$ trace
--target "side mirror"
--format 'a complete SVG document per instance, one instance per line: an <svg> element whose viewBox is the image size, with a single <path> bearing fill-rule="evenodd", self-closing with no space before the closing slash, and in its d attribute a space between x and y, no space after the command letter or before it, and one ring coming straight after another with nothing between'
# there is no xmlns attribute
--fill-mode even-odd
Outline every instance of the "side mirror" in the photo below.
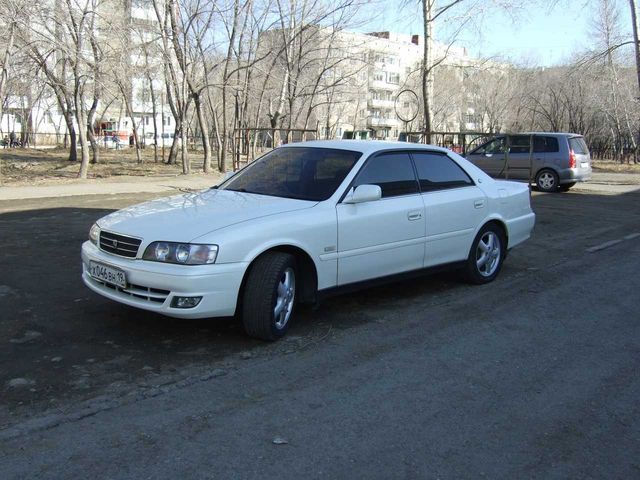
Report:
<svg viewBox="0 0 640 480"><path fill-rule="evenodd" d="M360 185L350 191L344 199L342 203L349 204L355 204L379 200L382 198L382 192L381 187L377 185L363 184L365 185Z"/></svg>

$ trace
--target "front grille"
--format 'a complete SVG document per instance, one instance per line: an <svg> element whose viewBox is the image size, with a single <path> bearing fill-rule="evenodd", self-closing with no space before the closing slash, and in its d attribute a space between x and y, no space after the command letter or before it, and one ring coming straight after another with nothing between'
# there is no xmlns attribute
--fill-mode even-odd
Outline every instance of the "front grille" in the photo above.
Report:
<svg viewBox="0 0 640 480"><path fill-rule="evenodd" d="M142 240L140 239L104 231L100 231L100 249L107 252L125 257L135 258Z"/></svg>
<svg viewBox="0 0 640 480"><path fill-rule="evenodd" d="M169 295L171 291L153 288L134 284L128 284L127 288L123 288L91 277L91 280L119 293L128 295L132 297L155 303L163 303Z"/></svg>

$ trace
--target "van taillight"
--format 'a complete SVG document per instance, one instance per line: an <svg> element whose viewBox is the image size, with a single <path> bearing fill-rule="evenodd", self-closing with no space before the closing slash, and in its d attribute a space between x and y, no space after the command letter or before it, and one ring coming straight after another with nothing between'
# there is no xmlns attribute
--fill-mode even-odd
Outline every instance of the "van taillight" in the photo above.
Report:
<svg viewBox="0 0 640 480"><path fill-rule="evenodd" d="M576 168L576 160L574 151L571 149L569 152L569 168Z"/></svg>

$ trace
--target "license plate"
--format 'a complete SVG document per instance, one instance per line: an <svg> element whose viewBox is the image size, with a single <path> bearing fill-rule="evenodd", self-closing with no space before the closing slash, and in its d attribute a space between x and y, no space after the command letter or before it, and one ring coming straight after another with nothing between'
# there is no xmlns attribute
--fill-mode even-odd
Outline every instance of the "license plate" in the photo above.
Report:
<svg viewBox="0 0 640 480"><path fill-rule="evenodd" d="M125 272L119 269L96 262L90 261L90 272L91 276L104 282L116 285L122 288L126 288L126 277Z"/></svg>
<svg viewBox="0 0 640 480"><path fill-rule="evenodd" d="M587 162L581 162L581 168L587 168L589 167L589 163Z"/></svg>

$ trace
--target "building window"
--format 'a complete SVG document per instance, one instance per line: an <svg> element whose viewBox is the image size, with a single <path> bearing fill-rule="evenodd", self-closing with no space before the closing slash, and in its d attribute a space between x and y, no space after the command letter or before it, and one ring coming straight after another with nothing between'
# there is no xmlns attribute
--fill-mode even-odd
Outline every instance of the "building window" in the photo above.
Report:
<svg viewBox="0 0 640 480"><path fill-rule="evenodd" d="M389 73L387 82L391 84L393 84L397 85L400 83L399 74L397 73Z"/></svg>
<svg viewBox="0 0 640 480"><path fill-rule="evenodd" d="M383 72L378 71L374 73L374 81L385 81L385 73Z"/></svg>
<svg viewBox="0 0 640 480"><path fill-rule="evenodd" d="M144 121L146 126L150 125L150 121L149 116L145 116L144 119Z"/></svg>

